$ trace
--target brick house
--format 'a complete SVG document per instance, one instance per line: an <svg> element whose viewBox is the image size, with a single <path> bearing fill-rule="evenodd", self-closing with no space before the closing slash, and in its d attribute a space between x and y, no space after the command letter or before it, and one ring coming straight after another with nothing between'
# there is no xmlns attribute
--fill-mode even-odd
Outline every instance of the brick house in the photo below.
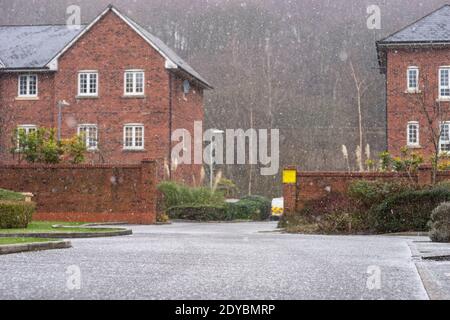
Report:
<svg viewBox="0 0 450 320"><path fill-rule="evenodd" d="M435 151L434 142L439 145L439 152L450 152L450 5L446 5L397 32L377 42L377 47L381 72L385 74L386 80L387 140L388 151L395 155L400 154L400 149L406 146L421 153L427 162Z"/></svg>
<svg viewBox="0 0 450 320"><path fill-rule="evenodd" d="M24 26L0 26L0 164L17 163L10 151L13 147L12 136L16 128L22 128L28 132L38 127L58 128L61 118L61 137L68 138L82 132L89 150L88 163L129 164L139 163L144 159L164 159L166 164L170 158L171 147L170 134L177 129L186 129L192 132L195 121L204 120L203 91L213 87L159 39L114 7L110 5L88 25L81 26L77 29L62 25ZM199 178L201 166L186 165L171 168L167 165L160 170L171 173L172 178L190 183Z"/></svg>

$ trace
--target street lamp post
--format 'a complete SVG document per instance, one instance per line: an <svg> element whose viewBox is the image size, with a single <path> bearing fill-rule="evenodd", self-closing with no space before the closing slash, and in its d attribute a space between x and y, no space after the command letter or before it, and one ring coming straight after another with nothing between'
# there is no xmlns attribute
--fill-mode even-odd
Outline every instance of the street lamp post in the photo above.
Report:
<svg viewBox="0 0 450 320"><path fill-rule="evenodd" d="M61 136L62 118L62 108L65 107L70 106L70 105L67 101L63 100L61 100L57 102L58 112L58 130L57 134L58 142L62 141L61 140Z"/></svg>

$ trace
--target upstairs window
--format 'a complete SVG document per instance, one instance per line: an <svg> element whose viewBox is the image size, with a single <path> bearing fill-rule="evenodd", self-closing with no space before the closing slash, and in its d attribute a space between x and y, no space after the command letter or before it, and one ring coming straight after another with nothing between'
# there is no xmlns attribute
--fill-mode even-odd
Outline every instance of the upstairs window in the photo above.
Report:
<svg viewBox="0 0 450 320"><path fill-rule="evenodd" d="M82 136L85 142L86 148L90 151L97 150L98 148L98 130L97 125L89 124L83 124L78 127L78 135Z"/></svg>
<svg viewBox="0 0 450 320"><path fill-rule="evenodd" d="M143 150L144 148L144 126L141 124L128 124L124 126L124 149L129 150Z"/></svg>
<svg viewBox="0 0 450 320"><path fill-rule="evenodd" d="M136 95L140 96L144 95L144 84L145 78L144 71L142 70L129 70L125 72L124 87L125 95L127 96L131 96Z"/></svg>
<svg viewBox="0 0 450 320"><path fill-rule="evenodd" d="M410 146L414 147L415 146L419 146L419 123L415 121L413 121L408 123L407 132L407 145Z"/></svg>
<svg viewBox="0 0 450 320"><path fill-rule="evenodd" d="M419 68L417 67L409 67L407 71L407 84L408 84L407 88L408 92L418 92L419 86Z"/></svg>
<svg viewBox="0 0 450 320"><path fill-rule="evenodd" d="M37 75L21 75L20 74L18 84L19 82L18 95L20 97L37 97L38 95L38 79Z"/></svg>
<svg viewBox="0 0 450 320"><path fill-rule="evenodd" d="M441 67L439 71L439 94L440 98L449 99L450 99L450 67Z"/></svg>
<svg viewBox="0 0 450 320"><path fill-rule="evenodd" d="M440 141L439 145L440 153L450 153L450 122L442 122L440 126Z"/></svg>
<svg viewBox="0 0 450 320"><path fill-rule="evenodd" d="M78 75L78 95L81 96L97 96L98 94L98 72L94 71L81 71Z"/></svg>

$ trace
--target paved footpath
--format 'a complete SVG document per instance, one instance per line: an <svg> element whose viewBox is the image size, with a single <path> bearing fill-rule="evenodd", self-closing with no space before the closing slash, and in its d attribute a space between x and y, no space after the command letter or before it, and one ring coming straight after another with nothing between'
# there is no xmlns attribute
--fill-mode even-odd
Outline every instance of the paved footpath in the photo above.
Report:
<svg viewBox="0 0 450 320"><path fill-rule="evenodd" d="M0 256L0 299L358 299L429 299L414 262L409 244L410 238L363 236L311 236L280 234L266 231L274 231L276 223L202 224L177 223L165 226L133 226L134 235L126 237L72 240L73 249L29 253ZM77 284L76 272L81 271L81 286L79 290L73 289Z"/></svg>
<svg viewBox="0 0 450 320"><path fill-rule="evenodd" d="M409 244L410 245L420 274L430 298L434 300L450 300L450 244L444 243L433 243L427 238L417 238ZM422 259L424 257L427 259Z"/></svg>

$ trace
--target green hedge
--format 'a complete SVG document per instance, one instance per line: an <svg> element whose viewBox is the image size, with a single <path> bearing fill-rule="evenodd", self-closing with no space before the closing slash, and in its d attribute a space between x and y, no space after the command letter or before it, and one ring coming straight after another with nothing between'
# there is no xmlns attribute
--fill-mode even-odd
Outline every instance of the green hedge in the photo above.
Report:
<svg viewBox="0 0 450 320"><path fill-rule="evenodd" d="M6 229L27 228L28 224L31 222L33 214L35 210L35 204L31 202L17 201L0 201L0 229Z"/></svg>
<svg viewBox="0 0 450 320"><path fill-rule="evenodd" d="M419 191L410 191L399 194L389 198L371 210L370 215L375 230L380 233L415 231L424 231L428 230L427 224L430 219L432 211L443 202L450 201L450 191L446 188L439 187L432 189L427 189Z"/></svg>
<svg viewBox="0 0 450 320"><path fill-rule="evenodd" d="M406 182L398 181L387 182L380 180L371 181L363 180L359 180L350 184L348 191L349 198L355 202L355 206L361 205L365 208L369 209L376 205L378 205L389 197L395 194L399 194L404 192L417 190L419 188L417 186Z"/></svg>
<svg viewBox="0 0 450 320"><path fill-rule="evenodd" d="M243 198L237 203L231 203L227 205L229 213L235 220L244 220L263 221L269 219L271 215L271 201L264 197L258 196L248 196Z"/></svg>
<svg viewBox="0 0 450 320"><path fill-rule="evenodd" d="M246 197L235 203L227 203L223 205L187 205L175 206L167 210L171 219L176 219L198 221L222 221L245 220L261 221L266 220L270 217L271 211L271 202L263 197L253 196L251 197Z"/></svg>
<svg viewBox="0 0 450 320"><path fill-rule="evenodd" d="M7 190L1 189L0 190L0 201L24 201L25 199L25 197L20 193L15 192Z"/></svg>
<svg viewBox="0 0 450 320"><path fill-rule="evenodd" d="M172 219L188 220L193 221L227 221L232 220L227 214L227 210L226 206L210 206L206 205L202 206L183 205L179 206L173 207L168 210L169 217Z"/></svg>

